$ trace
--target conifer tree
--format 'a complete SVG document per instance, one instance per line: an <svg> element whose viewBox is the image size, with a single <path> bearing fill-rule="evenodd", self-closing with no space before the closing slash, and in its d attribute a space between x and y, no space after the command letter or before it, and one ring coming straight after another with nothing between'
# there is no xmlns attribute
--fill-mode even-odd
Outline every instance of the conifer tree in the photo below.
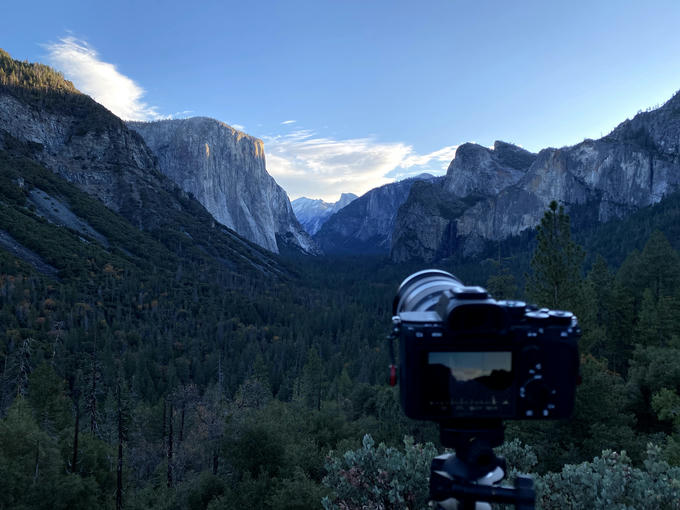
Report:
<svg viewBox="0 0 680 510"><path fill-rule="evenodd" d="M528 295L540 305L555 309L559 308L570 309L578 308L582 277L581 270L584 258L584 252L582 248L571 240L570 217L564 212L564 208L553 200L537 228L537 244L531 264L532 272L529 276L527 285Z"/></svg>
<svg viewBox="0 0 680 510"><path fill-rule="evenodd" d="M301 391L305 404L310 407L320 410L321 404L323 377L323 364L316 348L312 347L308 350L307 361L303 368L301 379Z"/></svg>

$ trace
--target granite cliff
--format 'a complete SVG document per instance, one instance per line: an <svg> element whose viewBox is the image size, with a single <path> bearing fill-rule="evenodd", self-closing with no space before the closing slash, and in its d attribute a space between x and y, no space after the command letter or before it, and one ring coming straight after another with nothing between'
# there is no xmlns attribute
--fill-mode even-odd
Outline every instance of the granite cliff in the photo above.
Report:
<svg viewBox="0 0 680 510"><path fill-rule="evenodd" d="M389 184L373 189L350 203L328 219L318 232L314 235L314 239L326 254L370 254L389 253L397 212L408 196L412 185L416 182L431 180L432 176L427 173L420 176Z"/></svg>
<svg viewBox="0 0 680 510"><path fill-rule="evenodd" d="M317 247L298 222L285 192L266 171L263 142L214 119L197 117L187 119L150 122L127 122L128 126L139 134L157 157L160 170L185 191L192 194L218 221L253 242L273 252L279 253L279 243L291 244L308 253L318 253Z"/></svg>
<svg viewBox="0 0 680 510"><path fill-rule="evenodd" d="M573 213L587 209L594 212L594 221L605 222L658 202L680 187L680 96L676 95L659 109L638 114L634 119L625 121L605 137L558 149L547 148L534 155L503 142L496 142L493 150L470 144L461 146L448 171L441 190L436 190L436 200L448 213L423 218L422 212L433 200L422 194L412 194L402 207L395 228L391 250L392 260L399 261L414 259L431 260L456 253L473 254L478 252L486 241L500 240L517 234L538 224L550 201L557 200ZM463 206L460 202L461 198L468 203Z"/></svg>
<svg viewBox="0 0 680 510"><path fill-rule="evenodd" d="M155 239L165 243L173 250L181 250L187 239L196 243L196 259L206 257L239 271L247 266L266 273L281 273L280 269L269 253L215 222L202 205L161 172L156 158L139 134L127 127L123 121L88 96L81 93L60 74L44 65L16 61L0 49L0 152L7 156L31 160L96 198L136 228L154 233ZM108 240L87 228L87 223L76 217L66 197L56 195L50 190L37 186L27 190L32 207L48 221L76 230L109 249ZM49 214L41 214L41 203L50 202Z"/></svg>
<svg viewBox="0 0 680 510"><path fill-rule="evenodd" d="M33 104L7 87L0 87L0 135L0 149L8 145L10 138L30 144L31 150L30 157L87 192L95 196L111 209L124 215L137 227L152 228L157 224L158 214L165 207L179 207L177 201L171 197L173 184L163 177L155 165L153 155L140 136L126 128L123 122L87 96L73 94L72 99L77 107L68 108L68 99L52 108Z"/></svg>

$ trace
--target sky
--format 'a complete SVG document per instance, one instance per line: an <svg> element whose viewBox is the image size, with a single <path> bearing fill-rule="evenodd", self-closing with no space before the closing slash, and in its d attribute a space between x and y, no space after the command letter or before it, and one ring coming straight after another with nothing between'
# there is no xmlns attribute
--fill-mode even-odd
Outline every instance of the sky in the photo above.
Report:
<svg viewBox="0 0 680 510"><path fill-rule="evenodd" d="M341 0L262 0L257 2L148 0L102 2L35 0L28 2L3 2L0 46L16 59L49 64L64 73L74 84L122 118L138 120L211 116L264 141L268 170L293 200L299 196L335 201L343 191L360 195L376 186L421 173L444 174L459 145L468 141L491 147L496 139L514 143L532 151L575 144L586 138L598 138L638 112L665 103L680 87L680 1L573 1Z"/></svg>

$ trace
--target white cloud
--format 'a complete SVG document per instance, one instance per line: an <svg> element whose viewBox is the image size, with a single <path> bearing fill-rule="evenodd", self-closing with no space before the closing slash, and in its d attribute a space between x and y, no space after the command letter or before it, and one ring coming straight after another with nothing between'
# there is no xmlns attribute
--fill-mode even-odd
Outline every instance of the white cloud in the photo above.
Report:
<svg viewBox="0 0 680 510"><path fill-rule="evenodd" d="M245 132L246 129L245 126L238 124L230 124L230 126L237 130Z"/></svg>
<svg viewBox="0 0 680 510"><path fill-rule="evenodd" d="M375 187L421 173L442 174L455 154L456 146L445 147L428 154L417 154L411 146L400 142L390 143L378 142L371 138L362 138L339 140L318 136L312 131L300 129L284 135L264 137L268 171L287 192L291 200L303 196L335 202L342 192L352 192L360 195Z"/></svg>
<svg viewBox="0 0 680 510"><path fill-rule="evenodd" d="M110 110L116 115L125 120L154 120L167 117L159 114L156 107L150 106L142 100L145 93L144 89L128 77L120 73L113 64L102 61L97 52L84 41L69 36L62 38L59 42L47 45L50 63L64 74L78 89L87 94Z"/></svg>
<svg viewBox="0 0 680 510"><path fill-rule="evenodd" d="M297 121L295 120L286 120L280 123L283 125L286 125L293 124Z"/></svg>
<svg viewBox="0 0 680 510"><path fill-rule="evenodd" d="M403 167L407 167L427 165L433 160L448 165L454 157L458 146L454 145L455 146L448 146L425 155L412 154L405 159Z"/></svg>

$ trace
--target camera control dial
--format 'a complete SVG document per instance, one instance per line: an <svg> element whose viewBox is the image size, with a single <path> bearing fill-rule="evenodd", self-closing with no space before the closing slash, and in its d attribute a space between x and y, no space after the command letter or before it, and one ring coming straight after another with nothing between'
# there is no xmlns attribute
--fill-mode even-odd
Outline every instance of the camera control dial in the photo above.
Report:
<svg viewBox="0 0 680 510"><path fill-rule="evenodd" d="M536 374L523 384L519 390L519 396L524 403L525 415L528 417L546 417L550 415L551 410L555 408L553 399L556 394L556 390L550 387L543 379L543 375Z"/></svg>

